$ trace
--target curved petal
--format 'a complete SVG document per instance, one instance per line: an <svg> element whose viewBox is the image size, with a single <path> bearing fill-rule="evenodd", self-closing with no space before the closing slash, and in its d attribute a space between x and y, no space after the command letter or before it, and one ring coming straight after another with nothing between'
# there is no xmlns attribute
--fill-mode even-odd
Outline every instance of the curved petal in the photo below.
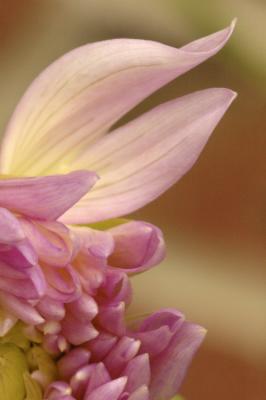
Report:
<svg viewBox="0 0 266 400"><path fill-rule="evenodd" d="M71 162L79 157L82 151L103 134L124 114L149 95L173 79L196 66L216 53L225 45L233 30L235 21L229 27L190 44L180 49L176 49L156 42L141 40L119 39L86 45L68 53L52 64L36 78L19 103L6 131L1 154L1 172L22 175L42 175L48 171L62 172L71 170Z"/></svg>
<svg viewBox="0 0 266 400"><path fill-rule="evenodd" d="M0 208L0 243L11 244L18 242L24 239L25 238L25 234L17 218L5 208Z"/></svg>
<svg viewBox="0 0 266 400"><path fill-rule="evenodd" d="M194 354L203 340L206 331L201 327L185 321L177 332L166 349L151 361L151 376L150 395L153 400L159 400L163 399L168 400L172 398L178 391L188 367Z"/></svg>
<svg viewBox="0 0 266 400"><path fill-rule="evenodd" d="M128 332L129 336L133 337L141 341L141 347L140 349L141 353L148 353L151 359L161 353L166 349L173 337L180 328L184 322L184 315L180 312L173 309L162 309L152 314L139 323L140 324L138 328Z"/></svg>
<svg viewBox="0 0 266 400"><path fill-rule="evenodd" d="M148 400L150 399L149 395L149 391L147 386L145 385L143 385L131 394L128 398L128 400Z"/></svg>
<svg viewBox="0 0 266 400"><path fill-rule="evenodd" d="M130 394L139 388L144 385L149 386L151 374L150 369L150 363L148 354L141 354L130 360L127 364L121 375L127 376L128 380L127 382L126 389Z"/></svg>
<svg viewBox="0 0 266 400"><path fill-rule="evenodd" d="M0 292L0 298L1 306L8 312L14 316L28 324L32 325L36 325L40 324L44 322L44 320L41 316L36 310L36 309L27 302L22 299L12 295L8 293Z"/></svg>
<svg viewBox="0 0 266 400"><path fill-rule="evenodd" d="M91 187L95 184L97 177L94 172L84 171L77 171L64 175L57 175L42 177L24 178L0 180L0 206L5 207L11 210L29 217L40 219L51 220L56 219L88 192Z"/></svg>
<svg viewBox="0 0 266 400"><path fill-rule="evenodd" d="M88 397L87 396L83 399L86 400L118 400L125 387L127 381L127 377L123 377L116 379L106 383L97 388L90 393Z"/></svg>
<svg viewBox="0 0 266 400"><path fill-rule="evenodd" d="M67 265L71 261L73 253L73 246L70 237L69 229L59 222L51 221L33 221L21 218L21 224L28 239L38 255L39 260L55 267L57 266L61 267Z"/></svg>
<svg viewBox="0 0 266 400"><path fill-rule="evenodd" d="M131 221L127 223L122 224L108 230L112 234L114 241L114 248L113 252L108 259L108 263L109 265L127 273L136 273L144 271L160 263L163 259L165 255L165 246L162 233L160 229L151 224L140 221Z"/></svg>
<svg viewBox="0 0 266 400"><path fill-rule="evenodd" d="M217 88L196 92L166 103L159 106L108 135L87 151L86 158L78 160L84 169L86 163L90 163L90 169L96 170L101 178L96 184L91 192L63 215L62 220L67 223L79 223L94 222L125 215L145 205L160 195L185 174L193 165L212 132L235 97L235 93L227 89Z"/></svg>

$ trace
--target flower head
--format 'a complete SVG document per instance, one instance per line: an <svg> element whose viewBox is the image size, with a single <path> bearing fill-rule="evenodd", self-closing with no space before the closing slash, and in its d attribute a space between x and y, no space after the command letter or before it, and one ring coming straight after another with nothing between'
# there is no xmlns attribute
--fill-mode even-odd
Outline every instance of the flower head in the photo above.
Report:
<svg viewBox="0 0 266 400"><path fill-rule="evenodd" d="M235 97L235 93L227 89L209 89L197 92L163 104L119 128L112 129L113 125L134 106L165 84L204 61L222 48L230 36L234 26L233 22L230 27L178 49L150 41L119 39L87 45L72 51L50 65L33 83L23 97L9 123L2 144L0 158L0 300L1 307L0 337L6 338L20 320L27 324L28 334L33 342L37 337L41 344L35 352L56 361L59 375L51 381L27 352L27 363L20 357L21 390L25 396L25 381L36 379L47 400L148 400L168 400L177 393L186 369L204 334L203 328L185 321L183 315L173 310L160 310L133 327L127 323L127 308L131 301L132 293L129 276L152 267L161 261L166 251L161 231L150 223L113 218L121 217L152 201L174 183L193 165L213 130ZM20 354L11 342L2 352L11 350L10 359Z"/></svg>
<svg viewBox="0 0 266 400"><path fill-rule="evenodd" d="M134 330L121 325L120 329L124 329L124 333L116 331L115 327L111 327L99 321L100 331L98 337L82 346L77 347L69 352L58 361L58 370L61 380L50 384L46 390L45 397L49 400L55 399L68 394L70 399L91 400L126 400L169 399L176 394L188 365L194 353L200 344L204 336L204 330L198 326L185 322L182 314L170 309L165 309L146 318Z"/></svg>

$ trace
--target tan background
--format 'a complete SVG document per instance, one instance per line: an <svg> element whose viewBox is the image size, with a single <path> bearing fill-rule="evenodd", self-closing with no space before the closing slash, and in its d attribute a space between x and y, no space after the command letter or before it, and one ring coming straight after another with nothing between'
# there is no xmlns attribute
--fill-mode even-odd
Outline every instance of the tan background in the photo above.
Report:
<svg viewBox="0 0 266 400"><path fill-rule="evenodd" d="M137 212L135 217L153 222L164 230L168 246L168 257L164 264L156 269L134 279L135 302L130 311L135 315L164 306L178 307L191 319L207 327L208 336L193 364L181 391L187 400L262 400L266 398L266 317L265 226L266 222L265 207L266 190L265 185L266 65L266 2L257 0L191 1L179 0L115 0L77 0L34 0L30 1L0 0L0 80L1 94L0 127L2 131L17 101L34 76L55 58L72 48L88 42L115 37L128 37L158 40L171 45L178 46L226 26L233 17L238 16L237 29L231 41L220 54L161 90L130 113L129 118L165 100L199 89L215 86L230 87L238 92L239 96L211 138L196 166L174 187L152 204Z"/></svg>

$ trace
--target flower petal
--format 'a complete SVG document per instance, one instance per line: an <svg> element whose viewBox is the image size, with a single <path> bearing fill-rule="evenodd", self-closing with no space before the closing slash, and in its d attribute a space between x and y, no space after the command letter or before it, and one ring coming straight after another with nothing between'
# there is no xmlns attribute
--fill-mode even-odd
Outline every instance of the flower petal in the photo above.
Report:
<svg viewBox="0 0 266 400"><path fill-rule="evenodd" d="M163 259L165 255L165 246L162 233L160 229L148 223L140 221L131 221L124 224L121 224L107 231L112 234L114 241L114 251L108 259L109 265L127 273L136 273L144 271L160 263Z"/></svg>
<svg viewBox="0 0 266 400"><path fill-rule="evenodd" d="M153 400L169 400L177 393L186 371L194 354L201 343L205 335L205 330L201 327L188 322L184 322L171 341L168 347L160 354L151 361L151 376L150 395Z"/></svg>
<svg viewBox="0 0 266 400"><path fill-rule="evenodd" d="M0 208L0 243L11 244L18 242L24 239L25 238L25 234L17 218L5 208Z"/></svg>
<svg viewBox="0 0 266 400"><path fill-rule="evenodd" d="M1 305L5 310L19 319L20 319L26 323L32 325L36 325L44 322L44 320L41 316L35 309L34 307L28 304L29 303L8 293L4 293L0 290L0 299Z"/></svg>
<svg viewBox="0 0 266 400"><path fill-rule="evenodd" d="M86 153L86 159L80 159L78 164L86 164L89 159L90 169L96 170L101 178L89 194L84 197L62 217L63 221L69 223L78 223L93 222L120 216L127 214L145 205L160 195L185 174L195 162L213 130L235 97L235 93L228 89L216 88L193 93L159 106L106 136Z"/></svg>
<svg viewBox="0 0 266 400"><path fill-rule="evenodd" d="M147 386L145 385L143 385L131 394L128 398L128 400L149 400L149 391Z"/></svg>
<svg viewBox="0 0 266 400"><path fill-rule="evenodd" d="M1 172L6 173L15 173L21 175L35 175L47 173L47 170L56 171L69 171L73 160L80 157L81 152L109 129L117 120L141 101L159 88L218 52L225 44L233 31L235 21L228 28L191 43L179 50L156 42L141 40L119 39L90 44L71 51L49 66L31 85L20 102L8 126L3 143L1 157Z"/></svg>
<svg viewBox="0 0 266 400"><path fill-rule="evenodd" d="M174 309L166 308L167 309L162 309L152 314L146 318L142 321L137 322L138 327L131 331L130 330L129 336L133 337L141 341L141 346L140 351L143 353L148 353L151 359L152 359L157 355L165 350L173 337L180 328L184 322L184 315L180 312Z"/></svg>
<svg viewBox="0 0 266 400"><path fill-rule="evenodd" d="M11 210L33 218L49 220L58 218L62 214L88 192L92 185L94 185L97 178L96 173L85 171L77 171L64 175L57 175L34 178L25 178L0 180L0 206L5 207Z"/></svg>
<svg viewBox="0 0 266 400"><path fill-rule="evenodd" d="M106 383L97 388L87 396L83 399L86 400L118 400L120 395L122 393L127 381L127 377L122 377Z"/></svg>

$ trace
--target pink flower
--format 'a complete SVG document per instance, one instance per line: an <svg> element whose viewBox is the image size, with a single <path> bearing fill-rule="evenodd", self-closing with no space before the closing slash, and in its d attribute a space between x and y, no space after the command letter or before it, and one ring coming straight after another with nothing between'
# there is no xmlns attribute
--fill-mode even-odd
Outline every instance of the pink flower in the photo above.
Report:
<svg viewBox="0 0 266 400"><path fill-rule="evenodd" d="M178 49L150 41L119 39L87 45L72 51L50 65L32 84L23 97L9 123L2 143L0 163L1 176L0 185L0 303L4 313L0 323L0 335L5 335L19 318L28 324L32 337L41 334L44 348L59 359L58 364L62 380L44 388L46 399L123 400L167 400L176 393L192 356L200 343L204 332L202 328L186 322L181 314L172 310L163 310L150 316L134 328L129 328L125 321L127 308L131 300L131 288L128 275L144 271L159 263L166 252L160 229L141 221L114 220L101 230L99 225L77 226L124 216L156 198L179 179L193 165L213 130L235 97L235 93L227 89L207 89L165 103L117 129L112 129L113 125L133 107L162 86L204 61L222 48L229 38L234 28L234 22L230 27Z"/></svg>
<svg viewBox="0 0 266 400"><path fill-rule="evenodd" d="M119 128L112 129L113 125L131 109L156 90L215 54L225 45L234 28L234 21L230 27L177 49L159 43L141 40L119 39L85 45L68 53L52 64L37 77L21 99L8 125L1 147L0 168L1 173L23 177L65 173L80 170L95 171L100 179L96 183L96 174L91 172L75 172L81 176L73 175L12 180L1 180L0 187L1 193L0 206L33 218L49 220L60 217L67 224L90 223L128 214L156 198L181 177L193 165L213 130L235 97L235 93L227 89L219 88L202 90L165 103L159 106Z"/></svg>
<svg viewBox="0 0 266 400"><path fill-rule="evenodd" d="M158 400L162 399L167 400L176 394L183 378L187 367L204 336L204 329L196 325L186 322L183 315L172 309L165 309L153 314L145 319L134 329L125 329L124 333L119 335L110 327L100 332L97 338L88 342L83 346L77 347L69 352L59 360L58 365L59 376L62 380L49 385L45 393L45 399L51 400L60 399L65 399L95 400L119 400L144 400L149 399Z"/></svg>

